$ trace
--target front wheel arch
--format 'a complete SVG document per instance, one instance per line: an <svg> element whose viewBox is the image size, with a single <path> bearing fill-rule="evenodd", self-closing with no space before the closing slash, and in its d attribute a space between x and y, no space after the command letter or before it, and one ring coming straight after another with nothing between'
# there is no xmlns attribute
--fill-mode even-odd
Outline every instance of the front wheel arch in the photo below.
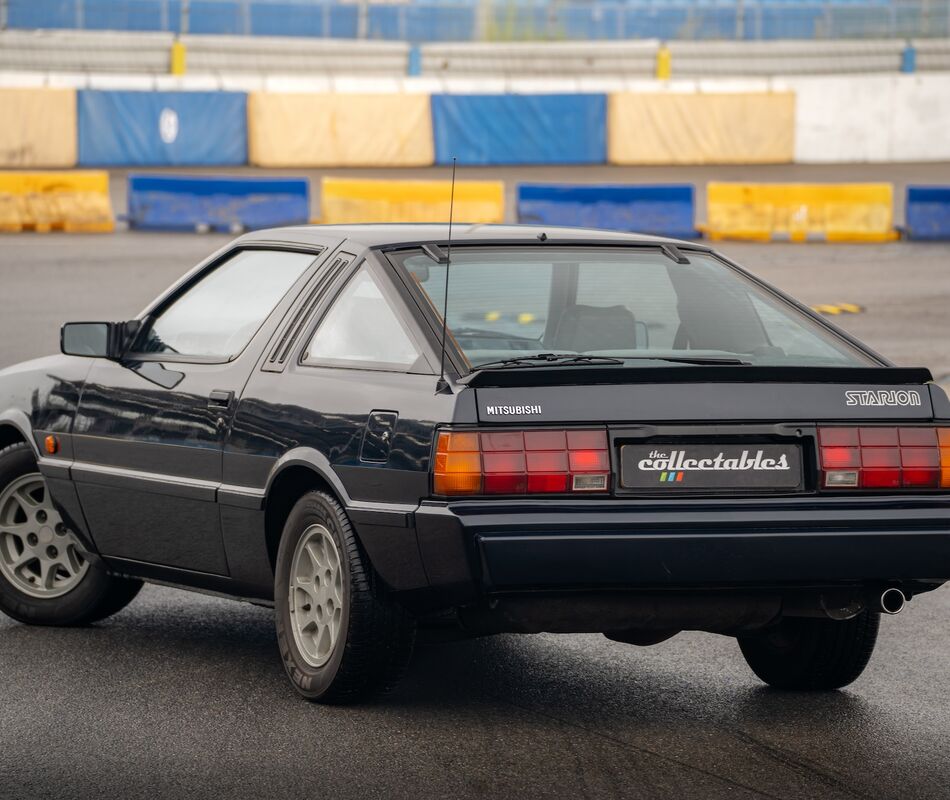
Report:
<svg viewBox="0 0 950 800"><path fill-rule="evenodd" d="M24 431L19 424L11 418L11 414L10 413L0 416L0 450L1 450L11 445L23 442L29 444L35 455L39 455L36 445L31 434Z"/></svg>
<svg viewBox="0 0 950 800"><path fill-rule="evenodd" d="M142 585L141 581L111 575L97 557L83 552L83 568L73 585L61 592L50 594L33 592L21 582L16 573L19 567L31 563L58 563L61 554L66 552L68 530L60 528L61 518L53 513L55 509L42 507L42 499L33 494L33 499L18 510L19 522L14 522L12 515L5 514L6 522L10 524L8 539L20 539L19 544L6 542L7 569L0 570L0 610L12 618L28 624L66 626L83 625L99 621L119 611L134 599ZM44 499L49 499L49 489L36 467L36 458L30 444L21 440L0 450L0 486L6 489L25 479L34 477L44 484ZM40 555L47 544L58 552ZM39 572L40 582L45 581L42 565ZM71 560L74 573L77 568L77 560ZM24 537L34 539L25 544Z"/></svg>

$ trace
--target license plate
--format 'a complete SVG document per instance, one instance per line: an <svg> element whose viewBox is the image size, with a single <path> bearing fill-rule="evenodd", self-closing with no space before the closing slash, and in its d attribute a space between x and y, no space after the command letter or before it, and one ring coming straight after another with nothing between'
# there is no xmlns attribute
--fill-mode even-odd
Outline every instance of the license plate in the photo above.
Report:
<svg viewBox="0 0 950 800"><path fill-rule="evenodd" d="M776 489L793 490L803 487L801 451L798 445L755 444L731 445L687 444L654 444L644 445L624 445L621 449L621 487L670 491L695 489L716 490Z"/></svg>

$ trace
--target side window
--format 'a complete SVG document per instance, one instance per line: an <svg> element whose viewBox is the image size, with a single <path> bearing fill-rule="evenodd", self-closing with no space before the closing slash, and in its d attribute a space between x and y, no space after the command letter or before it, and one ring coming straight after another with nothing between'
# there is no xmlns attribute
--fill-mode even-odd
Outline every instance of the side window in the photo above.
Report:
<svg viewBox="0 0 950 800"><path fill-rule="evenodd" d="M376 280L366 268L361 268L347 284L319 325L305 349L303 364L327 365L407 370L419 359L420 353L393 309L384 296Z"/></svg>
<svg viewBox="0 0 950 800"><path fill-rule="evenodd" d="M231 359L242 351L281 299L315 259L315 255L282 251L247 250L238 253L213 270L162 311L143 332L135 346L135 351L149 353L170 353L178 355Z"/></svg>

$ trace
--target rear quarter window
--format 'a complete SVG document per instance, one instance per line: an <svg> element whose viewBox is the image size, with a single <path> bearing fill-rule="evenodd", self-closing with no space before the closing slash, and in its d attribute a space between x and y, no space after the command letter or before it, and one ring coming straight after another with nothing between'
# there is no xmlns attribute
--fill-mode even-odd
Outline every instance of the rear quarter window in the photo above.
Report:
<svg viewBox="0 0 950 800"><path fill-rule="evenodd" d="M376 278L363 266L347 283L318 326L304 351L302 363L312 365L359 367L407 371L420 360L421 355L409 332L384 294Z"/></svg>

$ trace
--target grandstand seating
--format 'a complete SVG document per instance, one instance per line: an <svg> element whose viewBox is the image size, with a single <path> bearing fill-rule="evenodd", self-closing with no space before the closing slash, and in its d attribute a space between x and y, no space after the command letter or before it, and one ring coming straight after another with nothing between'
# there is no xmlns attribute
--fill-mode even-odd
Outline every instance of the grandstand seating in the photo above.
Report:
<svg viewBox="0 0 950 800"><path fill-rule="evenodd" d="M338 0L190 0L184 15L182 0L8 0L0 6L6 16L0 26L19 29L55 28L64 29L186 32L195 34L356 38L418 42L489 40L590 40L642 38L677 39L807 39L930 36L950 36L950 10L946 4L919 0L717 0L603 0L599 2L543 2L496 0L490 7L473 0L429 0L397 3L361 2Z"/></svg>

